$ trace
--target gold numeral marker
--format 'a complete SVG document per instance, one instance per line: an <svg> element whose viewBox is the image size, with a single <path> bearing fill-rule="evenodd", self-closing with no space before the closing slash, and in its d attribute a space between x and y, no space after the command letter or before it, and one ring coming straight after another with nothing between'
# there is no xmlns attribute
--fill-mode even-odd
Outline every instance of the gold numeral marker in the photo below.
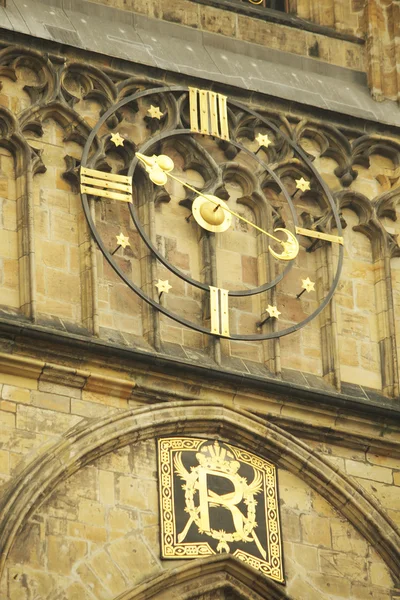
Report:
<svg viewBox="0 0 400 600"><path fill-rule="evenodd" d="M81 167L80 173L81 187L80 185L81 192L97 196L118 200L125 202L132 202L132 182L130 177L105 172L87 168Z"/></svg>
<svg viewBox="0 0 400 600"><path fill-rule="evenodd" d="M303 235L305 236L337 243L343 245L344 242L343 237L324 233L299 227L296 227L296 234Z"/></svg>
<svg viewBox="0 0 400 600"><path fill-rule="evenodd" d="M195 88L189 88L190 127L193 132L212 135L224 139L229 139L229 134L227 108L227 96L206 90L202 90Z"/></svg>
<svg viewBox="0 0 400 600"><path fill-rule="evenodd" d="M227 337L229 337L229 323L228 300L228 290L210 286L210 302L211 324L211 333Z"/></svg>

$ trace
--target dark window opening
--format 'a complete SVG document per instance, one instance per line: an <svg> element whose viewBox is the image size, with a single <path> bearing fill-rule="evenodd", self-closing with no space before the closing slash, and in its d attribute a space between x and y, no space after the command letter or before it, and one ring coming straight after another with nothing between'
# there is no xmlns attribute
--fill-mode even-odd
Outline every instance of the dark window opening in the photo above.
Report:
<svg viewBox="0 0 400 600"><path fill-rule="evenodd" d="M289 0L241 0L241 1L249 4L258 6L272 9L283 12L289 12L288 9Z"/></svg>

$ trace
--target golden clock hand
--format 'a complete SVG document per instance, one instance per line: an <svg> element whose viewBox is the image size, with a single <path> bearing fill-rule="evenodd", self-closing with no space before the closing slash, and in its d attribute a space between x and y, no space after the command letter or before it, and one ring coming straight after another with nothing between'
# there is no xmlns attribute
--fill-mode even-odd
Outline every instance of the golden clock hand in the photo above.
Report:
<svg viewBox="0 0 400 600"><path fill-rule="evenodd" d="M136 155L144 165L150 177L151 181L157 185L165 185L169 177L176 181L188 189L214 204L217 208L221 208L265 235L281 244L284 249L282 254L277 253L270 246L269 250L274 257L286 261L294 259L297 255L299 251L299 244L296 237L289 230L282 228L278 228L273 231L283 231L287 236L287 240L283 241L278 238L229 208L226 205L222 206L219 199L215 199L210 195L206 195L181 179L171 174L174 167L174 163L170 157L163 155L149 157L137 152Z"/></svg>

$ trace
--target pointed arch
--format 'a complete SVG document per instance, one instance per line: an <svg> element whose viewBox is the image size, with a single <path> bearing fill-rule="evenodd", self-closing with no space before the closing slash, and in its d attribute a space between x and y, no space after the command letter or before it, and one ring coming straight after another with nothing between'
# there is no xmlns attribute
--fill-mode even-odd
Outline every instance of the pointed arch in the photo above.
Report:
<svg viewBox="0 0 400 600"><path fill-rule="evenodd" d="M78 425L67 432L52 446L39 452L34 460L9 484L0 505L0 575L4 567L8 553L20 528L61 482L95 459L124 446L163 435L186 434L206 434L233 443L250 450L295 474L300 474L303 480L328 500L374 547L391 571L395 581L399 582L400 566L400 533L374 500L355 482L351 480L305 444L277 426L249 413L219 404L211 404L205 400L191 403L183 402L164 403L127 411Z"/></svg>
<svg viewBox="0 0 400 600"><path fill-rule="evenodd" d="M215 591L219 589L229 589L234 591L244 600L291 600L282 586L258 573L237 559L230 555L225 554L192 561L184 565L167 571L149 582L134 587L118 596L115 600L155 600L167 590L172 598L179 598L183 600L189 600L209 591ZM193 592L186 589L189 583Z"/></svg>

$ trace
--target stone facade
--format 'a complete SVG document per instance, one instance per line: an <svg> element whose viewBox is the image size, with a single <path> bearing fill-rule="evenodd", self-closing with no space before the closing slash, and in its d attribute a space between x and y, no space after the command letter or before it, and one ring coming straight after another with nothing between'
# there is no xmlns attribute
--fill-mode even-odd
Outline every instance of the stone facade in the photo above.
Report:
<svg viewBox="0 0 400 600"><path fill-rule="evenodd" d="M6 600L135 600L153 598L333 600L398 600L400 596L400 437L399 425L400 275L399 221L400 137L397 127L280 101L223 84L217 88L271 119L304 149L334 195L344 228L345 260L339 287L328 307L305 328L280 340L251 342L213 339L163 317L128 290L104 260L91 235L81 207L78 175L82 150L92 127L112 104L136 90L170 84L201 85L195 77L153 68L41 39L15 34L15 40L0 26L0 563L0 598ZM276 584L226 554L194 561L161 560L156 438L162 434L208 437L225 441L257 454L277 465L286 585ZM113 3L120 9L284 51L367 74L374 99L398 100L398 2L357 2L330 0L318 4L297 0L290 7L305 22L264 19L242 8L237 13L210 0L140 1ZM180 217L185 193L175 182L149 204L139 207L160 251L179 268L199 278L209 260L194 228ZM131 222L125 204L93 203L92 214L110 248L123 223L132 245L117 255L119 267L156 298L155 280L168 277L154 262ZM226 285L257 286L266 263L257 235L238 221L213 250ZM290 275L274 299L287 308L288 323L311 313L319 297L300 297L296 278ZM256 204L241 200L255 194L251 176L228 178L224 184L233 208L252 222L260 222ZM334 247L323 245L314 252L303 252L295 276L313 269L325 286L338 256ZM106 125L129 139L142 138L154 124L145 118L147 105L140 104ZM177 281L162 303L201 323L204 316L201 298ZM253 332L263 307L259 300L239 299L232 307L232 326ZM207 169L194 161L188 169L181 147L169 148L178 172L198 188L204 184ZM124 173L133 155L108 150L101 159L115 172ZM317 194L298 199L310 223L323 218ZM299 167L289 160L278 173L292 194ZM276 210L282 201L273 188L263 190ZM248 142L254 144L254 127Z"/></svg>

